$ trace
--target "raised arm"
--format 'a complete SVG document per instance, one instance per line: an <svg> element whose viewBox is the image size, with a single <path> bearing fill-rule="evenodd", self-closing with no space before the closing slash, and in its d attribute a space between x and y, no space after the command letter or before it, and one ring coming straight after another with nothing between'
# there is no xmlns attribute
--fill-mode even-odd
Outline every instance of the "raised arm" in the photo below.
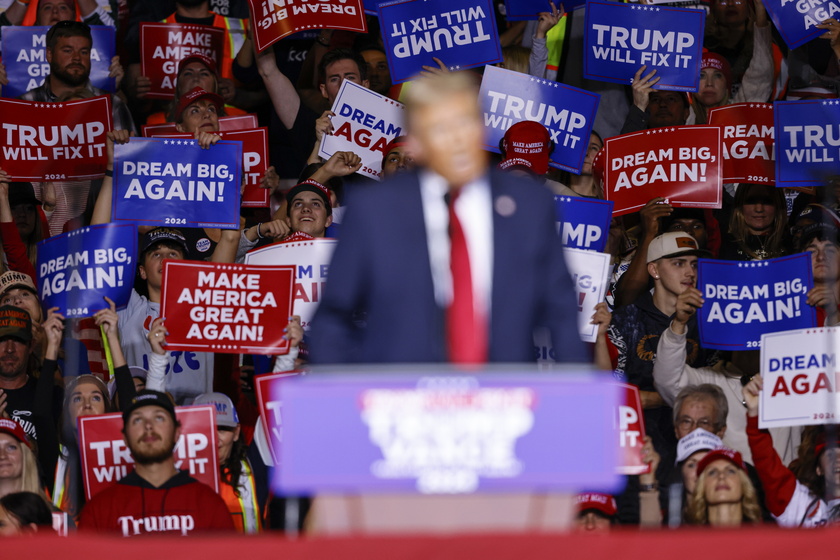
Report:
<svg viewBox="0 0 840 560"><path fill-rule="evenodd" d="M263 80L275 110L284 126L289 130L293 127L299 110L301 101L298 93L291 81L277 67L273 49L266 49L261 53L257 53L256 57L259 73Z"/></svg>
<svg viewBox="0 0 840 560"><path fill-rule="evenodd" d="M111 222L114 158L114 143L124 144L128 142L130 137L130 132L126 130L113 130L108 133L106 139L107 154L108 160L106 167L106 173L95 204L91 220L91 225L103 224Z"/></svg>

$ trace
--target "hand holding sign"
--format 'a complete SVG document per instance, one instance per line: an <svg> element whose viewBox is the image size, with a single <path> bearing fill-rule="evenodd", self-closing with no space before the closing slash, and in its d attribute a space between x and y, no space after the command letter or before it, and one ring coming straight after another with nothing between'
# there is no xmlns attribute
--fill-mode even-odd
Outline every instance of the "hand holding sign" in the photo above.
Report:
<svg viewBox="0 0 840 560"><path fill-rule="evenodd" d="M57 360L60 347L63 335L64 327L64 316L58 312L58 307L53 307L48 310L48 316L46 321L41 325L47 340L47 345L45 355L45 359Z"/></svg>
<svg viewBox="0 0 840 560"><path fill-rule="evenodd" d="M153 321L147 337L153 352L159 355L166 355L166 336L168 332L164 323L165 318L158 317Z"/></svg>
<svg viewBox="0 0 840 560"><path fill-rule="evenodd" d="M742 393L747 411L748 417L756 417L758 413L760 394L763 388L763 377L759 374L755 374L750 380L742 389Z"/></svg>
<svg viewBox="0 0 840 560"><path fill-rule="evenodd" d="M697 289L693 287L689 287L682 293L677 298L675 313L671 328L677 334L682 334L686 332L689 320L696 314L697 310L703 306L704 301L702 297L702 293Z"/></svg>
<svg viewBox="0 0 840 560"><path fill-rule="evenodd" d="M633 100L636 107L643 111L647 109L649 102L650 93L654 90L653 86L657 84L661 78L656 76L657 70L653 69L647 75L642 75L647 68L644 64L638 70L631 81L632 82Z"/></svg>
<svg viewBox="0 0 840 560"><path fill-rule="evenodd" d="M119 318L116 312L116 306L115 302L106 296L103 298L108 305L108 308L102 309L93 314L94 323L101 328L103 333L109 338L119 336L118 324Z"/></svg>

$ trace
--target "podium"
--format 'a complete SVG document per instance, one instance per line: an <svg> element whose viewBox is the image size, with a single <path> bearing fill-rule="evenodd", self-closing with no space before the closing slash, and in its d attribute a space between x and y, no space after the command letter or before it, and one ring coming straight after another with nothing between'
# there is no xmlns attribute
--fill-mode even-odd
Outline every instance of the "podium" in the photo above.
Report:
<svg viewBox="0 0 840 560"><path fill-rule="evenodd" d="M617 411L623 395L611 376L573 368L550 372L512 367L474 374L431 367L425 370L414 366L408 372L397 368L368 370L364 373L331 372L281 379L272 387L272 400L282 402L282 439L275 454L279 459L273 483L279 495L315 495L306 525L310 534L335 535L346 534L563 531L575 518L574 495L583 490L613 493L621 482L616 470L619 458Z"/></svg>

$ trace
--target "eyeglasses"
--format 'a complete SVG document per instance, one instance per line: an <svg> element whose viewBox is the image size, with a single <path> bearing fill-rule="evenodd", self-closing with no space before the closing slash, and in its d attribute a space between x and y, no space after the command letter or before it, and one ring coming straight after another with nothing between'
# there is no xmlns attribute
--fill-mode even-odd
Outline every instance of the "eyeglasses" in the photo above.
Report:
<svg viewBox="0 0 840 560"><path fill-rule="evenodd" d="M692 431L696 428L701 428L712 433L715 431L715 425L711 420L704 418L695 421L692 417L684 416L677 420L677 424L683 431L688 432Z"/></svg>

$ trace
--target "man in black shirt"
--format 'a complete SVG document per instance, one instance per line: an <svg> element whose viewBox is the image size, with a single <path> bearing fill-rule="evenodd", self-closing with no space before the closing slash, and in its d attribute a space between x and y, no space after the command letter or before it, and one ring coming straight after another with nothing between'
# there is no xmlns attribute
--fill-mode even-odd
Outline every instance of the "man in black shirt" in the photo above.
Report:
<svg viewBox="0 0 840 560"><path fill-rule="evenodd" d="M49 407L53 406L54 418L59 418L63 395L61 388L49 385L45 395L39 395L36 379L33 375L32 364L33 345L31 320L28 312L21 308L7 305L0 307L0 414L4 413L23 427L30 439L37 440L37 424L40 417L49 412Z"/></svg>

